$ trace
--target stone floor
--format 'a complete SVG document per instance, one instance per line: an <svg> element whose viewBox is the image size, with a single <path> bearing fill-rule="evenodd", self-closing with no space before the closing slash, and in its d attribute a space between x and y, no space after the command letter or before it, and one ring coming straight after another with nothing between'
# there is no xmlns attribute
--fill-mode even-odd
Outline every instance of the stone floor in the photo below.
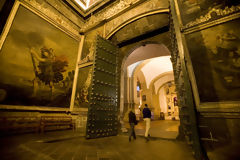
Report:
<svg viewBox="0 0 240 160"><path fill-rule="evenodd" d="M176 138L178 134L178 127L180 124L180 122L175 120L158 120L156 121L151 121L151 127L149 131L150 135L153 137L155 137L165 139L176 139ZM136 134L140 136L143 136L145 132L145 123L144 121L140 121L135 127ZM129 124L126 124L126 128L129 128Z"/></svg>
<svg viewBox="0 0 240 160"><path fill-rule="evenodd" d="M74 132L70 130L64 130L66 131L49 132L42 134L26 134L15 136L0 137L0 152L1 160L194 160L189 146L183 142L175 140L165 140L160 138L152 137L148 143L142 136L137 136L137 139L130 142L128 140L128 134L120 134L117 136L96 139L86 140L82 135L82 134L76 131ZM152 128L154 128L154 123L152 123ZM141 127L141 124L138 125Z"/></svg>
<svg viewBox="0 0 240 160"><path fill-rule="evenodd" d="M120 135L112 137L108 137L104 138L87 140L83 137L76 134L78 133L70 133L73 131L59 131L57 132L49 132L44 135L31 134L27 134L19 136L13 136L5 137L0 139L1 143L0 152L1 160L66 160L155 160L159 159L164 160L192 160L194 159L191 153L191 149L184 142L165 140L156 139L152 139L147 143L144 138L137 136L136 140L129 142L127 135Z"/></svg>

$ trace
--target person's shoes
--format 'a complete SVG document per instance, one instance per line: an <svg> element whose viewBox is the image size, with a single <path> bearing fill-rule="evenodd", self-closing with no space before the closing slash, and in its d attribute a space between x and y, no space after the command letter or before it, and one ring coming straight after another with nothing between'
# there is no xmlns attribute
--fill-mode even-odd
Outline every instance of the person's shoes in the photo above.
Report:
<svg viewBox="0 0 240 160"><path fill-rule="evenodd" d="M147 137L145 137L147 143L149 140L149 138Z"/></svg>
<svg viewBox="0 0 240 160"><path fill-rule="evenodd" d="M131 139L129 136L129 141L130 143Z"/></svg>

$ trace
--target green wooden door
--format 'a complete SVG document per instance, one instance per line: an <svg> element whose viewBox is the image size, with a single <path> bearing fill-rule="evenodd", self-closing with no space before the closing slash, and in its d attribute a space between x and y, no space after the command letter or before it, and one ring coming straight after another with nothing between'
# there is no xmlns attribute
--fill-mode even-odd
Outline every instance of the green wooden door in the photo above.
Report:
<svg viewBox="0 0 240 160"><path fill-rule="evenodd" d="M174 76L179 103L179 114L180 120L179 133L178 138L185 138L188 144L192 147L194 156L198 160L206 160L208 159L205 154L202 148L200 140L197 119L197 113L195 107L195 103L194 101L192 87L190 82L189 73L187 68L187 64L186 51L181 49L184 45L183 41L184 41L183 37L181 34L179 24L177 17L175 2L174 0L170 0L170 14L169 18L171 35L172 47L171 58L173 65Z"/></svg>
<svg viewBox="0 0 240 160"><path fill-rule="evenodd" d="M118 125L118 108L117 103L118 105L118 73L117 69L118 63L118 47L113 44L109 41L99 36L97 36L95 51L95 55L93 67L92 82L91 90L90 95L90 103L88 113L88 117L86 131L86 138L97 138L117 135Z"/></svg>

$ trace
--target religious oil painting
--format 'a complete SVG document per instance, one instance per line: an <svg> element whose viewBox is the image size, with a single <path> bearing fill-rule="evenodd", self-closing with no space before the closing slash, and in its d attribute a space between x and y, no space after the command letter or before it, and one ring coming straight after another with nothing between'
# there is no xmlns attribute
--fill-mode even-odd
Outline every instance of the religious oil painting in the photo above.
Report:
<svg viewBox="0 0 240 160"><path fill-rule="evenodd" d="M199 94L200 102L221 102L240 101L240 36L240 32L239 28L240 24L240 19L236 19L231 21L196 32L186 35L186 38L189 48L190 55L192 62L198 90Z"/></svg>
<svg viewBox="0 0 240 160"><path fill-rule="evenodd" d="M214 8L215 9L220 9L224 10L225 8L226 12L227 12L233 8L231 7L236 6L240 5L240 1L238 0L178 0L179 5L182 18L182 21L184 25L191 21L194 21L195 19L205 15Z"/></svg>
<svg viewBox="0 0 240 160"><path fill-rule="evenodd" d="M29 106L65 107L69 107L71 97L74 73L77 58L79 42L61 30L28 9L21 5L20 4L8 33L0 51L0 104L8 105Z"/></svg>
<svg viewBox="0 0 240 160"><path fill-rule="evenodd" d="M91 87L92 75L92 65L84 67L80 68L79 69L78 78L77 82L77 86L75 98L75 102L74 106L77 108L88 108L89 102L89 95Z"/></svg>

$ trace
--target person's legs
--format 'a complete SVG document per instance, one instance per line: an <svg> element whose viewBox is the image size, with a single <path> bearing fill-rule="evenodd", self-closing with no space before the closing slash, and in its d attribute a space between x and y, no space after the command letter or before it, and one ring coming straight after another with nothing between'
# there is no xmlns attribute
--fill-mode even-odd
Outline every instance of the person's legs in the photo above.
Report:
<svg viewBox="0 0 240 160"><path fill-rule="evenodd" d="M148 137L149 133L150 125L150 118L145 118L144 121L146 122L146 126L145 137Z"/></svg>
<svg viewBox="0 0 240 160"><path fill-rule="evenodd" d="M131 123L129 123L130 127L129 132L129 141L131 141L132 131Z"/></svg>
<svg viewBox="0 0 240 160"><path fill-rule="evenodd" d="M134 139L136 139L135 128L134 129L135 125L136 124L132 123L132 135Z"/></svg>
<svg viewBox="0 0 240 160"><path fill-rule="evenodd" d="M146 138L147 126L147 118L144 118L145 124L145 136Z"/></svg>
<svg viewBox="0 0 240 160"><path fill-rule="evenodd" d="M135 137L133 138L136 139L134 129L134 123L130 123L130 128L129 137L129 141L131 141L131 136Z"/></svg>
<svg viewBox="0 0 240 160"><path fill-rule="evenodd" d="M148 122L147 127L148 125L147 129L148 128L147 134L148 138L150 134L149 133L150 128L151 118L148 118L147 122L148 120L147 124Z"/></svg>
<svg viewBox="0 0 240 160"><path fill-rule="evenodd" d="M151 119L149 118L145 118L144 121L146 122L146 126L145 135L146 141L149 141L148 135L149 136L150 122Z"/></svg>

